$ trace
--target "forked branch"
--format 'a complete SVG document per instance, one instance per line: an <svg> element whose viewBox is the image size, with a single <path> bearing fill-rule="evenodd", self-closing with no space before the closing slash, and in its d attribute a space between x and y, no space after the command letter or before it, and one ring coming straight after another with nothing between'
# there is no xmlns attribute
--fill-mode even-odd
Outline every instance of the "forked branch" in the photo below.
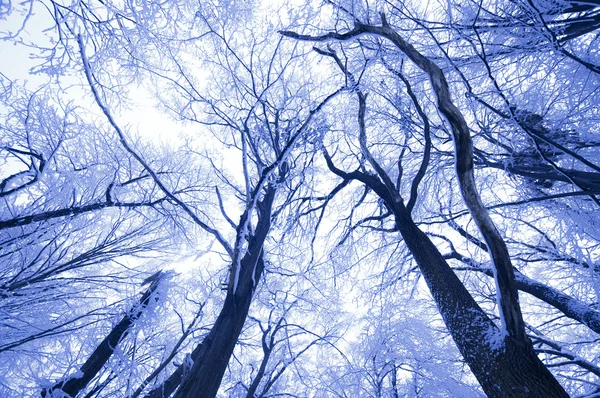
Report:
<svg viewBox="0 0 600 398"><path fill-rule="evenodd" d="M455 155L455 165L462 195L465 203L490 249L490 254L494 264L497 289L497 298L499 303L502 322L507 334L517 341L528 343L525 327L519 303L513 268L506 244L496 227L482 202L476 187L473 169L473 147L469 129L464 116L452 101L449 86L442 70L431 60L419 52L416 48L406 41L390 26L384 14L381 14L382 26L376 26L356 22L351 30L345 33L330 32L322 35L310 36L288 31L280 31L282 35L299 40L317 42L333 40L344 41L354 39L363 35L374 35L388 39L415 64L428 75L436 97L438 109L451 125L454 143Z"/></svg>

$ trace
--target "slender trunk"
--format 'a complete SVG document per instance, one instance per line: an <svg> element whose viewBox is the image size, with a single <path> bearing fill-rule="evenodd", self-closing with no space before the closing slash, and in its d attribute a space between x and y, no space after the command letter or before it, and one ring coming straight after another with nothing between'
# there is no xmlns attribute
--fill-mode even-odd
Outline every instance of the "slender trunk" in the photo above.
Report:
<svg viewBox="0 0 600 398"><path fill-rule="evenodd" d="M393 398L399 398L399 394L397 384L397 367L394 362L393 364L392 362L391 381Z"/></svg>
<svg viewBox="0 0 600 398"><path fill-rule="evenodd" d="M90 213L102 209L115 207L122 208L129 208L134 209L140 207L150 207L164 201L160 199L153 202L126 203L114 202L100 202L77 207L76 206L57 210L48 211L41 213L32 215L22 216L7 220L0 221L0 230L9 228L20 227L35 223L41 222L63 217L70 217L81 214Z"/></svg>
<svg viewBox="0 0 600 398"><path fill-rule="evenodd" d="M50 397L54 395L59 391L69 396L74 397L78 395L99 372L112 355L120 341L128 335L131 327L142 314L149 302L161 279L161 275L157 273L149 288L147 289L138 302L122 320L114 327L106 338L101 342L88 359L81 367L79 373L82 376L71 376L58 382L53 386L47 389L43 389L41 393L42 397Z"/></svg>
<svg viewBox="0 0 600 398"><path fill-rule="evenodd" d="M270 340L270 345L267 341L267 336L268 330L263 333L262 344L264 356L258 371L251 383L246 394L246 398L254 398L259 385L265 373L268 362L271 354L273 350L273 345L274 335L278 329L276 329L273 333L273 334Z"/></svg>

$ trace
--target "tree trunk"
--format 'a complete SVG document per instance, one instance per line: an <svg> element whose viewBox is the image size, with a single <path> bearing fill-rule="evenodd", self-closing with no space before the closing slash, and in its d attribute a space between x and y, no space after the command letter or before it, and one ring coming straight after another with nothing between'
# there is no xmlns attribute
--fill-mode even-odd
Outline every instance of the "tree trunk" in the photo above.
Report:
<svg viewBox="0 0 600 398"><path fill-rule="evenodd" d="M255 231L249 239L249 243L245 254L239 263L240 268L236 283L236 267L234 262L230 275L230 280L225 301L215 323L200 345L195 348L191 355L193 364L189 371L184 370L185 364L181 365L163 384L149 393L145 398L167 398L181 384L174 397L179 398L211 398L216 396L229 361L240 335L248 313L254 291L264 269L263 245L271 224L271 212L276 190L273 186L269 186L262 200L257 204L259 219ZM240 225L244 225L244 217L248 217L247 212L242 218Z"/></svg>
<svg viewBox="0 0 600 398"><path fill-rule="evenodd" d="M537 356L530 341L525 344L503 334L478 305L452 270L428 236L416 226L402 203L397 203L393 209L396 219L396 223L405 242L415 259L431 292L448 329L464 358L488 397L510 398L529 397L568 397L565 391Z"/></svg>
<svg viewBox="0 0 600 398"><path fill-rule="evenodd" d="M188 397L201 398L212 398L216 395L230 358L240 335L248 313L254 288L252 274L256 265L255 281L259 279L264 266L262 256L256 259L256 256L247 255L242 262L242 271L239 277L240 279L235 294L228 294L222 309L213 327L203 341L194 361L194 365L174 397L179 398Z"/></svg>
<svg viewBox="0 0 600 398"><path fill-rule="evenodd" d="M480 307L470 294L430 239L413 221L409 211L395 192L391 192L375 175L356 171L348 173L336 168L328 154L324 152L328 166L337 175L347 180L356 179L367 185L381 198L385 201L387 207L393 212L398 229L420 270L448 329L459 350L486 394L493 398L526 398L568 397L568 395L537 356L529 339L524 342L515 339L500 330Z"/></svg>
<svg viewBox="0 0 600 398"><path fill-rule="evenodd" d="M417 227L398 192L387 175L377 164L373 165L379 176L358 171L348 173L336 168L328 154L324 152L329 169L346 180L356 179L370 187L386 204L395 217L396 225L415 259L450 333L461 353L488 397L569 397L564 390L534 352L531 342L526 336L519 306L513 267L505 244L490 218L476 191L472 167L472 149L469 132L464 117L451 101L448 84L440 68L420 53L391 28L382 13L382 26L367 25L356 21L353 29L345 33L332 32L317 36L303 35L293 32L279 32L284 36L312 42L333 40L344 41L366 34L372 34L388 39L420 68L428 74L438 101L438 108L452 126L455 149L457 174L464 199L490 249L495 271L503 329L499 329L478 305L427 235ZM359 127L364 123L359 112Z"/></svg>
<svg viewBox="0 0 600 398"><path fill-rule="evenodd" d="M41 397L51 397L55 393L59 391L72 397L77 396L99 372L112 355L120 341L128 335L131 327L142 314L149 302L161 279L161 272L153 275L154 278L150 286L142 296L138 302L122 320L113 328L109 334L97 347L80 369L81 377L71 376L64 380L57 382L54 386L42 390Z"/></svg>
<svg viewBox="0 0 600 398"><path fill-rule="evenodd" d="M190 370L185 370L186 364L182 364L163 384L149 393L146 398L167 398L182 384L174 397L189 397L200 398L216 396L229 361L240 335L248 313L254 288L253 279L259 281L264 265L261 253L260 257L247 254L241 262L242 266L236 293L228 293L220 313L215 323L200 345L195 348L191 355L193 364ZM254 270L254 279L252 275Z"/></svg>

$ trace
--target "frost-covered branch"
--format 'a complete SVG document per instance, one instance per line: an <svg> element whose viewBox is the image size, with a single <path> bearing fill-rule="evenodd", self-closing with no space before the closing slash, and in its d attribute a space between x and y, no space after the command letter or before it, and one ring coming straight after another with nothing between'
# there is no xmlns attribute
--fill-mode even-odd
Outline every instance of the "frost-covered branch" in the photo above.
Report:
<svg viewBox="0 0 600 398"><path fill-rule="evenodd" d="M136 304L127 313L121 320L101 342L83 365L79 369L74 376L69 376L58 382L51 387L42 390L41 397L52 397L59 393L59 392L73 397L78 395L98 373L110 358L120 342L128 335L132 326L142 314L152 299L158 300L158 297L154 294L164 276L162 273L157 273L150 285Z"/></svg>
<svg viewBox="0 0 600 398"><path fill-rule="evenodd" d="M131 147L127 141L124 133L116 122L108 108L101 99L95 84L91 69L85 51L85 46L81 35L77 35L77 40L86 78L89 86L93 94L96 104L99 106L111 125L117 133L120 141L125 150L133 156L144 168L164 194L176 204L198 225L207 232L214 236L218 242L222 245L232 259L234 255L234 252L228 241L223 237L219 231L211 227L200 219L191 208L169 190L163 183L157 174L139 154Z"/></svg>
<svg viewBox="0 0 600 398"><path fill-rule="evenodd" d="M321 35L302 35L294 32L282 31L282 35L299 40L308 41L325 41L334 40L345 41L369 34L387 38L421 69L427 73L438 101L438 108L451 125L455 148L456 170L460 185L462 195L469 210L491 250L490 254L494 263L498 300L501 310L501 319L508 335L518 341L527 342L523 318L521 313L512 265L506 244L489 215L477 191L473 170L473 148L470 132L464 117L452 101L449 86L442 70L433 62L422 54L413 46L402 38L388 23L384 14L381 14L382 25L378 26L363 24L355 21L355 25L350 31L343 33L331 32Z"/></svg>

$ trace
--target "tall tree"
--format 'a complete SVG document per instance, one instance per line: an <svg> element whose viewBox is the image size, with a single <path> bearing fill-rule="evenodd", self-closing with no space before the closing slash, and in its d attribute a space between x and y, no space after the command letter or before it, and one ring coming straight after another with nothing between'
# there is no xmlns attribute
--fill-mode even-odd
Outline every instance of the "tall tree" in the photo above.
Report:
<svg viewBox="0 0 600 398"><path fill-rule="evenodd" d="M109 334L105 337L75 375L66 377L49 388L42 390L42 397L51 396L63 393L72 396L77 396L100 371L112 355L120 341L128 335L132 326L138 319L153 299L156 301L160 298L155 294L160 282L164 275L159 271L145 280L144 284L151 284L137 302L112 329Z"/></svg>
<svg viewBox="0 0 600 398"><path fill-rule="evenodd" d="M417 66L428 75L437 100L438 109L450 124L454 145L456 171L463 199L488 246L493 264L502 328L498 329L473 299L430 240L415 224L399 193L399 189L368 149L365 121L366 107L366 95L357 87L359 138L361 153L375 173L369 174L358 170L350 173L345 172L335 166L330 156L325 152L328 167L336 174L346 180L356 179L367 185L384 201L387 208L394 216L396 225L420 268L448 328L464 357L488 396L548 396L568 396L564 390L538 358L526 333L518 298L513 268L506 245L491 219L480 198L473 174L473 153L471 137L465 118L452 101L447 81L441 69L400 36L387 22L385 15L381 13L381 27L356 21L350 31L342 33L333 32L319 36L301 35L294 32L282 32L283 36L315 42L332 40L347 41L366 34L378 36L389 40ZM492 342L481 337L497 334L495 338L501 344L497 346ZM334 53L328 53L342 67L344 66ZM351 83L357 79L344 71Z"/></svg>
<svg viewBox="0 0 600 398"><path fill-rule="evenodd" d="M41 387L85 397L248 396L483 396L593 396L600 391L597 339L600 330L598 244L599 167L597 129L597 3L537 1L431 3L346 0L307 4L267 2L65 2L41 1L0 5L2 41L32 52L36 79L50 77L43 87L7 78L15 71L0 66L0 259L0 396L39 395ZM138 300L140 282L160 268L178 271L157 306L133 321L128 311ZM50 40L31 33L43 25ZM85 378L67 378L81 368Z"/></svg>

